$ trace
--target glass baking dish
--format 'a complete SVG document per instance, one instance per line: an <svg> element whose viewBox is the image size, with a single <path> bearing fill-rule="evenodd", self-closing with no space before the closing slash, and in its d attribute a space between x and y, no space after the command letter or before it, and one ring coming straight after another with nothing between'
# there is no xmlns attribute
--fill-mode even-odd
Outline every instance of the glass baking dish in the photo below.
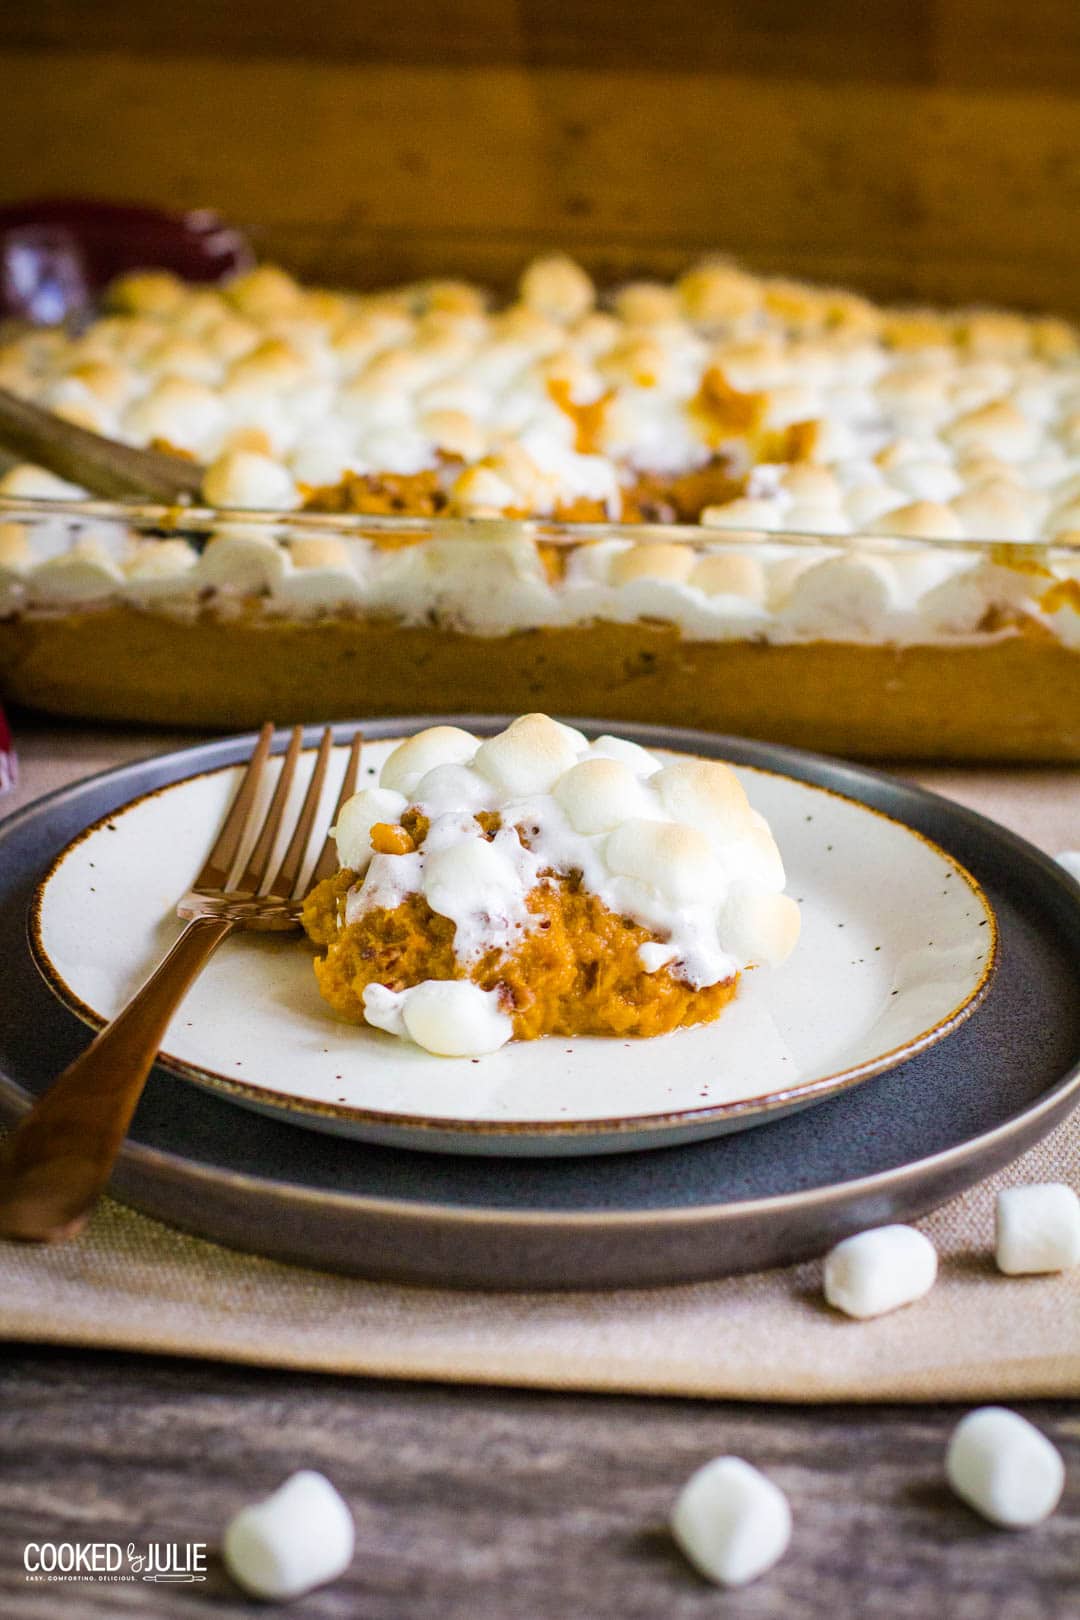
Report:
<svg viewBox="0 0 1080 1620"><path fill-rule="evenodd" d="M204 510L94 501L0 498L0 693L10 702L82 718L221 728L392 713L543 710L734 732L857 757L1058 761L1080 760L1080 547L1067 541L1017 543L728 531L692 526Z"/></svg>

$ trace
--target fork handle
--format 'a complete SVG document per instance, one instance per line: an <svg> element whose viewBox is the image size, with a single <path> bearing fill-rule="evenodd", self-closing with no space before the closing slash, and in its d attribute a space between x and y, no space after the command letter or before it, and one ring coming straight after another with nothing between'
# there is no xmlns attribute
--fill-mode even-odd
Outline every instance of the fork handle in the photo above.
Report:
<svg viewBox="0 0 1080 1620"><path fill-rule="evenodd" d="M164 959L135 996L43 1094L0 1149L0 1236L38 1242L59 1241L78 1233L107 1182L172 1015L199 971L236 924L229 918L208 917L190 920Z"/></svg>

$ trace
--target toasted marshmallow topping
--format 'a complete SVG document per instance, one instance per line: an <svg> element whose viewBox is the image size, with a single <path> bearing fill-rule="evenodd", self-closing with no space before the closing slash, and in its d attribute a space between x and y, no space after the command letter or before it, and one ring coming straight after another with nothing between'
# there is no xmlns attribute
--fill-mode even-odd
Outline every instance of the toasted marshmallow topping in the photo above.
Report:
<svg viewBox="0 0 1080 1620"><path fill-rule="evenodd" d="M1080 336L1068 323L993 312L884 311L849 293L749 275L730 265L707 260L674 283L631 283L599 311L591 277L567 256L551 254L525 268L514 304L495 310L474 286L435 282L368 295L305 290L281 269L265 265L217 289L139 274L122 278L110 292L111 312L77 337L34 331L0 347L0 376L7 386L73 419L140 444L161 438L208 464L206 495L212 505L287 508L300 502L302 485L336 484L343 476L437 471L452 515L521 511L546 516L585 498L618 519L624 490L641 472L674 475L695 469L715 453L747 466L774 457L794 475L708 509L710 524L830 534L863 529L936 538L1048 538L1063 531L1063 490L1080 470ZM655 561L653 577L675 577L680 561ZM237 452L269 459L275 470L232 459ZM987 491L989 462L1004 473ZM868 475L851 483L854 464Z"/></svg>
<svg viewBox="0 0 1080 1620"><path fill-rule="evenodd" d="M318 560L300 550L260 569L244 548L212 546L194 568L165 570L148 591L145 572L56 565L80 536L33 526L29 558L0 597L0 611L43 612L113 597L159 613L229 615L237 597L256 598L271 618L364 613L492 637L525 628L662 618L695 639L835 640L902 645L987 641L1031 622L1069 646L1080 645L1080 597L1052 589L1078 572L1067 560L1050 562L1053 578L942 546L923 552L950 576L920 581L889 549L890 536L921 541L1074 541L1080 528L1080 336L1067 323L989 312L883 311L849 294L752 276L728 264L706 261L673 284L634 283L598 311L592 281L573 261L555 254L528 266L512 306L495 310L478 289L448 281L361 295L303 289L283 271L266 265L218 289L140 273L113 288L110 313L77 337L36 330L0 346L0 380L28 398L139 445L161 438L204 463L209 505L287 512L342 479L424 475L452 518L585 514L618 523L641 480L692 474L716 455L743 489L701 511L702 546L598 541L568 554L563 575L548 577L535 541L500 538L444 546L439 539L399 552L353 540L348 559ZM36 499L73 499L80 489L25 465L0 476L0 494ZM825 536L882 536L851 551L827 546L779 556L766 537L787 532ZM755 554L713 543L726 530L757 535Z"/></svg>
<svg viewBox="0 0 1080 1620"><path fill-rule="evenodd" d="M437 726L407 739L385 760L378 787L364 789L344 805L335 828L339 859L360 878L345 898L346 925L376 908L393 909L420 893L434 912L454 922L454 953L463 973L492 950L508 954L543 918L529 910L526 899L551 875L579 872L583 886L615 913L632 918L657 936L638 952L645 973L667 968L696 990L726 980L751 963L780 963L794 947L799 933L799 907L783 893L784 867L770 832L728 765L691 759L667 765L637 745L612 736L590 743L579 731L536 713L484 741L455 727ZM375 984L364 993L367 1022L444 1055L481 1055L509 1040L512 1025L495 992L483 992L467 980L425 983L397 993ZM399 817L412 804L430 824L420 847L398 854L373 851L371 828ZM478 811L496 811L502 824L488 837L475 818Z"/></svg>

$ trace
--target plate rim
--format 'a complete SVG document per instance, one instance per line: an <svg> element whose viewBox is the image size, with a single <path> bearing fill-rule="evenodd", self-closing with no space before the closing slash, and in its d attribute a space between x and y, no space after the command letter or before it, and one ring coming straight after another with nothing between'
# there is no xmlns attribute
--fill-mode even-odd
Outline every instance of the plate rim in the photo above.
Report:
<svg viewBox="0 0 1080 1620"><path fill-rule="evenodd" d="M485 1120L393 1112L299 1097L225 1075L160 1050L154 1063L174 1076L237 1103L305 1122L332 1119L355 1129L414 1133L419 1137L463 1137L473 1140L540 1143L635 1137L655 1133L680 1135L752 1116L764 1123L773 1115L829 1100L914 1058L943 1041L971 1017L988 995L999 960L999 929L994 909L984 888L965 865L933 839L899 817L830 786L771 767L737 760L742 768L781 779L831 797L886 822L923 844L954 870L981 907L988 930L988 946L980 975L973 988L932 1026L883 1053L805 1083L743 1099L667 1112L569 1120ZM188 782L238 767L237 760L190 772L134 796L96 818L59 849L33 887L26 923L31 958L52 994L88 1027L98 1032L110 1021L74 992L52 960L42 936L42 913L47 887L74 850L115 818ZM235 744L255 733L243 733L150 758L162 761L202 754L213 743ZM675 728L639 726L638 730L705 739L714 747L726 744L728 737ZM334 725L334 746L338 748L371 723L358 720ZM378 742L395 736L393 717L378 723ZM404 717L403 726L424 729L427 717ZM591 730L613 723L591 718L576 723ZM502 717L472 716L473 722L496 724ZM288 736L284 730L275 730L272 748ZM774 744L756 745L771 755Z"/></svg>

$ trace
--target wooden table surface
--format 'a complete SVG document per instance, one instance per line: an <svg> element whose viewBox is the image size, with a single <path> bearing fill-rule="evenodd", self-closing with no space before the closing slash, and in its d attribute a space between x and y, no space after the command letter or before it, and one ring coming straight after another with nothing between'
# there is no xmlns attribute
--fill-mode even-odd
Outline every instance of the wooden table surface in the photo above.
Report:
<svg viewBox="0 0 1080 1620"><path fill-rule="evenodd" d="M1075 1620L1080 1613L1080 1421L1062 1404L1026 1404L1024 1409L1063 1449L1072 1474L1066 1502L1044 1526L1021 1534L992 1529L951 1496L942 1480L942 1451L959 1410L942 1407L785 1407L408 1385L29 1347L8 1352L3 1373L0 1610L7 1620L54 1615L70 1620L104 1616L238 1616L255 1610L232 1587L213 1551L230 1513L301 1465L325 1471L349 1501L357 1523L357 1552L347 1576L280 1612L333 1620L693 1620L718 1615L751 1620ZM759 1463L791 1497L795 1529L789 1555L756 1585L723 1595L698 1578L676 1553L664 1526L675 1491L696 1465L726 1451ZM207 1585L169 1590L147 1585L28 1586L21 1553L27 1541L209 1542Z"/></svg>
<svg viewBox="0 0 1080 1620"><path fill-rule="evenodd" d="M393 1384L104 1353L15 1346L0 1359L0 1616L93 1620L101 1616L236 1616L259 1611L230 1584L214 1552L229 1514L303 1465L323 1470L346 1496L357 1520L357 1554L346 1577L278 1612L335 1620L685 1620L714 1615L791 1620L1074 1620L1080 1615L1080 1414L1064 1403L1027 1403L1021 1408L1057 1442L1071 1471L1065 1501L1050 1522L1026 1534L994 1530L952 1497L943 1481L943 1452L960 1407L793 1407ZM698 1578L675 1552L664 1525L675 1491L696 1465L721 1452L737 1452L763 1467L789 1493L796 1525L790 1553L767 1577L738 1593L721 1594ZM208 1542L210 1579L200 1587L28 1584L21 1559L27 1541ZM159 739L21 726L25 799L84 770L168 745ZM1022 771L1011 778L1017 804L1052 812L1062 776ZM933 782L977 803L984 789L976 772Z"/></svg>

